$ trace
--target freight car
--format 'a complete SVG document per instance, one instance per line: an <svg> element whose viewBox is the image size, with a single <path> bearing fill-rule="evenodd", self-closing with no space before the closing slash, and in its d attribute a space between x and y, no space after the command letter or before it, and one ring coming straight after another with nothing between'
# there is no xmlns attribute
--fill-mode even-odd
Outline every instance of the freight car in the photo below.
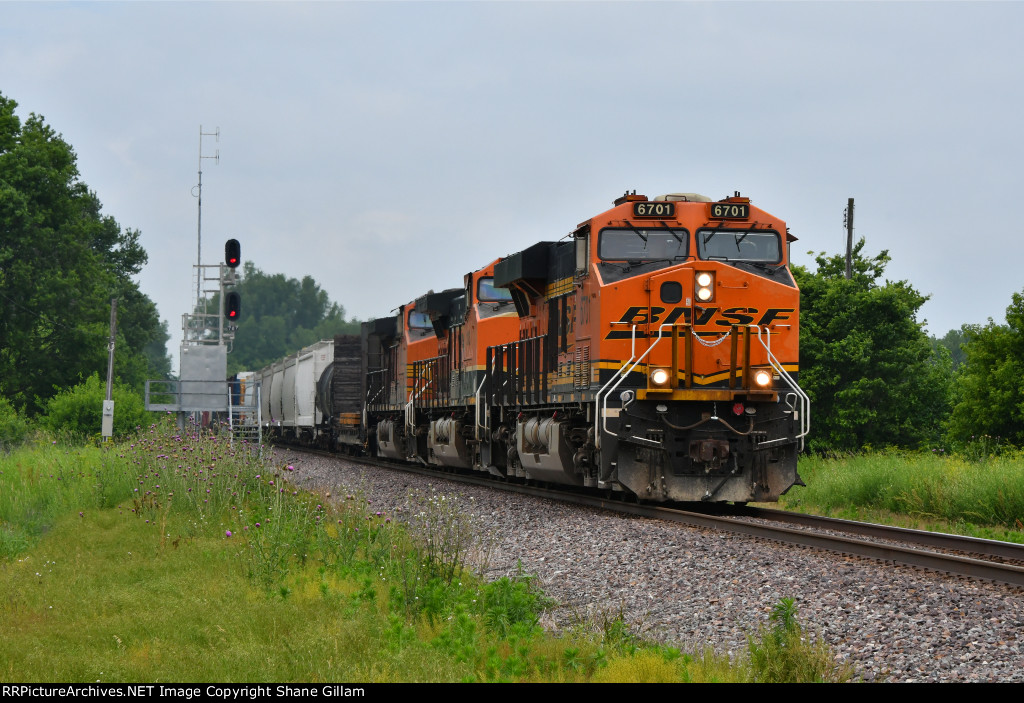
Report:
<svg viewBox="0 0 1024 703"><path fill-rule="evenodd" d="M429 293L398 308L398 315L363 322L361 334L319 343L262 371L265 419L276 434L347 451L551 483L627 492L649 501L772 501L800 481L795 461L809 428L810 401L798 384L799 292L788 266L790 235L784 222L737 194L718 201L690 192L648 198L633 192L616 199L613 208L579 224L568 239L539 243L464 276L462 287ZM307 362L312 375L301 370L302 360L331 349L334 363ZM322 396L317 413L299 412L300 401Z"/></svg>
<svg viewBox="0 0 1024 703"><path fill-rule="evenodd" d="M327 443L333 403L331 386L335 365L335 350L333 341L328 340L315 343L257 372L261 388L260 399L264 428L271 437L305 443Z"/></svg>

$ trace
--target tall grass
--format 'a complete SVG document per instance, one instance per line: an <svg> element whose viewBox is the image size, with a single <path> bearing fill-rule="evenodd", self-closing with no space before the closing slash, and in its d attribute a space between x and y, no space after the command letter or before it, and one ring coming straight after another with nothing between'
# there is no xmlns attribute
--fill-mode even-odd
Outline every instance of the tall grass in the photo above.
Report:
<svg viewBox="0 0 1024 703"><path fill-rule="evenodd" d="M46 439L37 441L33 450L18 451L0 458L0 558L9 558L27 550L61 518L71 512L81 513L109 508L114 504L114 496L130 496L132 489L132 475L119 462L95 447L71 447Z"/></svg>
<svg viewBox="0 0 1024 703"><path fill-rule="evenodd" d="M0 641L0 681L443 681L754 680L749 665L709 651L692 655L639 640L620 617L607 619L599 633L578 630L554 638L539 628L540 613L552 605L529 575L519 572L490 583L482 581L472 565L485 563L490 541L475 528L471 506L436 490L410 496L407 510L388 515L354 490L336 504L297 489L289 480L293 467L268 462L225 438L163 425L142 429L133 440L101 448L67 446L47 440L0 459L0 615L6 630Z"/></svg>
<svg viewBox="0 0 1024 703"><path fill-rule="evenodd" d="M938 453L879 452L865 455L842 457L801 457L799 470L807 488L792 489L783 499L783 505L793 509L813 509L831 514L854 513L865 510L883 511L925 520L940 520L949 523L992 527L1018 533L1024 531L1024 457L1014 453L971 460L961 455L949 456Z"/></svg>

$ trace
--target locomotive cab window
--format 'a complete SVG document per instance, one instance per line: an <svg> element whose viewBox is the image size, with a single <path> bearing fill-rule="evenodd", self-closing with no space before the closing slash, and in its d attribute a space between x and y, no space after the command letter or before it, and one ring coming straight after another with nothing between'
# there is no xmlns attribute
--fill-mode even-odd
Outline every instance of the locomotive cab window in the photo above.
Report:
<svg viewBox="0 0 1024 703"><path fill-rule="evenodd" d="M408 314L408 324L410 336L416 338L420 338L433 333L433 327L429 315L415 311L415 309Z"/></svg>
<svg viewBox="0 0 1024 703"><path fill-rule="evenodd" d="M769 230L729 229L709 229L697 230L697 254L703 260L746 261L779 264L782 260L781 240L777 232Z"/></svg>
<svg viewBox="0 0 1024 703"><path fill-rule="evenodd" d="M428 315L414 311L411 311L409 317L409 325L410 329L432 329L431 321Z"/></svg>
<svg viewBox="0 0 1024 703"><path fill-rule="evenodd" d="M601 260L622 261L645 261L685 259L688 255L689 241L689 232L681 228L608 228L601 231L599 236L598 255Z"/></svg>
<svg viewBox="0 0 1024 703"><path fill-rule="evenodd" d="M503 303L512 301L511 291L506 288L496 288L493 284L493 277L479 278L477 292L477 300L482 303Z"/></svg>

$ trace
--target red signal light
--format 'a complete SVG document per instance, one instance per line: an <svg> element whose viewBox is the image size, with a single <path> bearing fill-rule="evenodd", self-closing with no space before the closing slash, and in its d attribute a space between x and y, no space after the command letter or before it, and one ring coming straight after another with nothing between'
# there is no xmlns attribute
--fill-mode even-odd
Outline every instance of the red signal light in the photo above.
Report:
<svg viewBox="0 0 1024 703"><path fill-rule="evenodd" d="M226 294L225 300L224 313L227 318L232 321L237 320L240 314L240 294L234 291L232 291Z"/></svg>
<svg viewBox="0 0 1024 703"><path fill-rule="evenodd" d="M235 239L229 239L225 245L225 262L229 268L236 268L240 263L241 256L240 253L240 243Z"/></svg>

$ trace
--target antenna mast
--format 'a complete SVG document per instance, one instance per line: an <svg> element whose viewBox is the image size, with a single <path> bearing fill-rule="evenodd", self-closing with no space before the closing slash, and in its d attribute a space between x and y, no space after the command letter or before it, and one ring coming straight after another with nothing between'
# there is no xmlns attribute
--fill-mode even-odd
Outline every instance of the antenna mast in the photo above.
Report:
<svg viewBox="0 0 1024 703"><path fill-rule="evenodd" d="M846 261L845 278L849 281L852 277L852 254L853 242L854 220L854 198L848 198L848 206L844 214L845 223L847 231L846 254Z"/></svg>
<svg viewBox="0 0 1024 703"><path fill-rule="evenodd" d="M198 185L193 190L193 194L198 198L197 247L197 257L196 300L192 310L196 310L203 301L201 290L202 269L201 254L201 218L202 196L202 159L212 159L219 165L219 149L215 150L215 156L203 156L203 136L215 136L215 142L219 143L219 126L213 133L204 133L200 124L199 137L198 180Z"/></svg>

